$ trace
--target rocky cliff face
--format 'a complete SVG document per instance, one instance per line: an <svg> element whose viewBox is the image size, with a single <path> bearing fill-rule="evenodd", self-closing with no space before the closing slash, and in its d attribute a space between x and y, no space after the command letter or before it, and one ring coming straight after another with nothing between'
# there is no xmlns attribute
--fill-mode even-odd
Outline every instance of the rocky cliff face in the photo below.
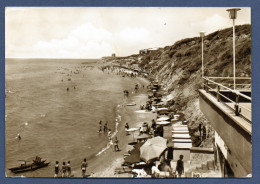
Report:
<svg viewBox="0 0 260 184"><path fill-rule="evenodd" d="M183 112L187 120L189 120L191 127L196 127L199 122L207 121L199 109L198 93L198 89L202 88L201 65L202 67L201 54L201 37L195 37L193 38L189 38L178 41L173 45L151 51L150 53L142 55L134 55L122 58L114 58L113 61L124 60L131 58L131 63L138 64L139 67L151 70L151 77L159 81L167 93L173 95L175 103L172 107L175 110ZM204 38L204 76L233 77L233 35L232 28L228 28L223 30L217 31L207 35ZM236 26L236 76L245 77L251 76L251 25L244 25L240 26Z"/></svg>

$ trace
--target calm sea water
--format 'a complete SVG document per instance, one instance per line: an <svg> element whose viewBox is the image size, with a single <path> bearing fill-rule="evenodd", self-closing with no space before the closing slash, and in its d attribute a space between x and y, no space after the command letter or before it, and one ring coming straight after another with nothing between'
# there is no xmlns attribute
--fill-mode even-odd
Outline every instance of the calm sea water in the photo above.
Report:
<svg viewBox="0 0 260 184"><path fill-rule="evenodd" d="M6 89L6 168L14 167L20 164L17 160L32 160L37 155L51 162L51 167L47 167L36 171L22 174L28 177L53 177L53 165L57 159L61 162L70 160L75 165L79 165L84 157L91 159L107 145L108 139L106 134L102 133L97 133L99 121L108 121L108 127L115 131L115 121L117 109L117 105L122 103L124 90L132 90L135 84L130 78L125 78L112 74L104 73L98 69L96 63L86 62L74 60L55 60L17 59L13 60L10 59L6 61L5 85ZM15 138L19 132L22 138L20 141ZM7 175L14 175L7 170Z"/></svg>

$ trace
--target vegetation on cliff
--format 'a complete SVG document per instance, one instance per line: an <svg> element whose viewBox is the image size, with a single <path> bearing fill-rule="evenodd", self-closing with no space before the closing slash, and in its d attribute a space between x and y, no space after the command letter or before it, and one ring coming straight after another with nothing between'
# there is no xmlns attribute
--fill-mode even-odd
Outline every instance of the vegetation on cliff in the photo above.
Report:
<svg viewBox="0 0 260 184"><path fill-rule="evenodd" d="M157 50L153 50L145 55L132 55L123 59L132 58L131 63L138 64L140 68L149 70L150 72L151 78L155 79L162 84L163 88L168 94L172 94L174 98L175 103L171 106L172 110L184 113L186 119L190 122L189 125L191 129L197 127L200 122L207 124L206 120L199 108L198 93L198 89L202 87L201 66L202 68L201 49L201 37L195 37L193 38L188 38L178 41L171 46L167 46ZM217 77L233 77L233 27L221 30L209 34L204 37L204 76ZM251 25L241 25L235 27L236 35L236 77L251 77ZM114 58L114 62L118 59Z"/></svg>
<svg viewBox="0 0 260 184"><path fill-rule="evenodd" d="M140 66L144 68L151 68L154 76L164 87L167 92L172 94L176 103L173 107L176 110L184 112L188 120L196 122L206 120L200 111L198 103L198 89L202 87L201 66L202 68L201 49L201 37L195 37L193 38L187 38L176 42L174 45L165 47L151 52L142 59ZM217 31L209 34L204 37L204 76L225 77L233 77L233 31L231 27L226 29ZM251 77L251 25L242 25L240 26L236 26L236 77Z"/></svg>

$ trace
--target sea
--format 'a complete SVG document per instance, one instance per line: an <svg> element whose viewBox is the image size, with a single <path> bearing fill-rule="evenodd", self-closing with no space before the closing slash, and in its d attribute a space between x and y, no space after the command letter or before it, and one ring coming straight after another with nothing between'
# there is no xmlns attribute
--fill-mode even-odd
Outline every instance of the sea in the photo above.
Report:
<svg viewBox="0 0 260 184"><path fill-rule="evenodd" d="M90 160L99 155L105 150L108 143L107 132L98 133L99 126L99 122L102 121L102 126L107 120L108 126L115 135L117 130L117 120L120 116L120 110L118 109L125 99L123 91L126 90L133 91L136 81L130 78L103 71L99 69L99 65L96 60L58 59L6 59L5 64L5 146L6 176L19 176L22 174L13 174L7 169L20 165L23 161L27 161L28 165L37 155L48 161L52 165L32 172L22 173L24 177L53 177L55 161L59 161L61 166L63 161L71 161L75 166L79 166L84 157ZM20 141L17 137L19 133L21 137Z"/></svg>

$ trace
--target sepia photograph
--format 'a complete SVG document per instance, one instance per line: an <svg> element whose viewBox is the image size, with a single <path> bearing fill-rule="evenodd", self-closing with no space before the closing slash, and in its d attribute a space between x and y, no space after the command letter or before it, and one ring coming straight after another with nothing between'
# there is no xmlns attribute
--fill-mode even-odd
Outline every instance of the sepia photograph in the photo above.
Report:
<svg viewBox="0 0 260 184"><path fill-rule="evenodd" d="M251 88L251 7L5 7L5 137L5 178L165 178L172 179L195 178L252 178L252 121Z"/></svg>

